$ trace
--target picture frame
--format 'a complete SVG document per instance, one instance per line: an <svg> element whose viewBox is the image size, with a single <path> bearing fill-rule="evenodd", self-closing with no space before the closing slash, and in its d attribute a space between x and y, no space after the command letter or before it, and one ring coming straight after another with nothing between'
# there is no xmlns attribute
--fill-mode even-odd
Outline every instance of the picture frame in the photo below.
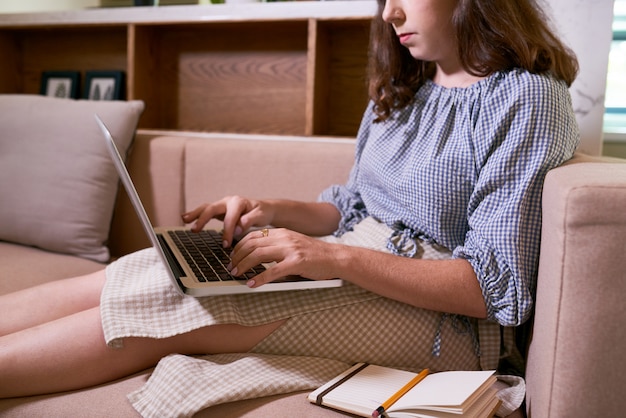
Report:
<svg viewBox="0 0 626 418"><path fill-rule="evenodd" d="M45 96L61 98L72 98L74 99L79 97L80 75L80 71L43 71L41 79L40 94Z"/></svg>
<svg viewBox="0 0 626 418"><path fill-rule="evenodd" d="M123 100L124 92L125 75L123 71L87 71L85 75L85 85L83 98L90 100Z"/></svg>

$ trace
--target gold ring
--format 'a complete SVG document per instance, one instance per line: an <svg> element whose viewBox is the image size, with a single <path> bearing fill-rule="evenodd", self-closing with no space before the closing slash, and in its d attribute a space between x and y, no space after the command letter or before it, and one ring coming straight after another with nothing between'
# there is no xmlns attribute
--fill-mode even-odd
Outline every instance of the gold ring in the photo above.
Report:
<svg viewBox="0 0 626 418"><path fill-rule="evenodd" d="M260 231L262 232L262 237L267 237L269 234L269 230L268 228L264 228Z"/></svg>

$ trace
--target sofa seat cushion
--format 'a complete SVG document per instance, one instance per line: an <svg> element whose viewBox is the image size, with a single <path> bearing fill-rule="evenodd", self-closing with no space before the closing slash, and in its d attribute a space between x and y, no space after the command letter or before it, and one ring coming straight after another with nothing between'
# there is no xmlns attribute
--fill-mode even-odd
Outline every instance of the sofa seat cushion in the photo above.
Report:
<svg viewBox="0 0 626 418"><path fill-rule="evenodd" d="M144 385L153 369L149 369L132 376L111 383L80 390L51 395L45 395L20 398L0 399L0 417L4 418L33 417L73 417L80 416L94 418L139 418L140 416L133 408L128 400L126 395ZM263 416L270 416L280 418L329 418L347 416L339 412L313 405L307 401L308 390L286 394L246 400L216 405L194 414L194 418L225 417L253 418Z"/></svg>
<svg viewBox="0 0 626 418"><path fill-rule="evenodd" d="M87 274L104 268L104 264L75 256L51 252L28 246L0 241L0 288L0 295L30 287L43 283L69 277Z"/></svg>

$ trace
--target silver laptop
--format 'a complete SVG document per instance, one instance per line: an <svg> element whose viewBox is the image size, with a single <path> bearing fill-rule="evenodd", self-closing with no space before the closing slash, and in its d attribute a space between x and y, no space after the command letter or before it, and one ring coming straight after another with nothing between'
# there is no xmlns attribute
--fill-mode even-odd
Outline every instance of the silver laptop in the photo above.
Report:
<svg viewBox="0 0 626 418"><path fill-rule="evenodd" d="M299 276L289 276L253 289L246 286L246 281L266 268L271 268L271 265L260 265L245 273L245 277L234 277L227 272L226 266L230 260L228 256L230 250L222 248L221 232L209 229L196 233L191 232L188 228L180 227L169 228L153 227L141 202L122 158L108 129L99 117L95 115L96 120L104 135L110 155L131 202L153 246L157 251L168 271L171 281L181 294L199 297L217 295L307 289L337 287L342 285L342 280L338 279L319 281L310 280Z"/></svg>

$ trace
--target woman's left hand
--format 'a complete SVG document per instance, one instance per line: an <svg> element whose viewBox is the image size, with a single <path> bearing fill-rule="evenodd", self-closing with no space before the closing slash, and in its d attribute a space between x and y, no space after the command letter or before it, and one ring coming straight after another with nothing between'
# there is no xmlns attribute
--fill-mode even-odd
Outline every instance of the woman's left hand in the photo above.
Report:
<svg viewBox="0 0 626 418"><path fill-rule="evenodd" d="M235 276L240 276L251 268L261 263L275 262L276 264L247 282L247 286L256 287L288 275L298 275L315 280L324 280L334 278L333 268L336 252L333 245L287 229L278 228L268 230L266 235L261 230L249 232L233 249L231 267L231 273Z"/></svg>

